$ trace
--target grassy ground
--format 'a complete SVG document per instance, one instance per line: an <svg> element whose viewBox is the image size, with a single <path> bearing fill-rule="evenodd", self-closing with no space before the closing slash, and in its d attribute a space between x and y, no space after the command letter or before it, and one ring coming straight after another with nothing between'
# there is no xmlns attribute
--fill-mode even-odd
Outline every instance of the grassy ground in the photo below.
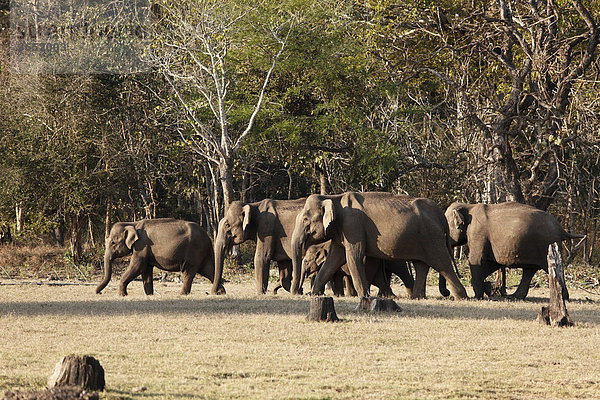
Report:
<svg viewBox="0 0 600 400"><path fill-rule="evenodd" d="M99 359L106 371L107 391L101 396L106 399L395 399L549 399L600 398L600 296L578 290L571 290L572 301L566 306L577 326L571 328L549 328L534 321L538 311L547 301L547 289L533 289L528 301L453 301L436 298L437 288L428 287L429 299L415 302L401 296L397 301L403 311L395 314L368 315L354 312L358 299L335 299L336 311L342 322L333 324L307 322L309 297L293 297L287 294L256 296L253 280L240 278L227 284L228 293L225 297L208 296L209 284L206 280L194 282L191 296L179 296L180 284L172 282L156 283L156 296L145 297L140 281L132 282L127 299L117 297L117 283L115 278L102 295L94 295L94 285L70 285L62 286L19 284L14 280L0 280L0 323L2 335L0 342L0 394L9 389L38 390L43 388L57 361L66 354L89 354ZM404 288L394 287L395 293L404 295Z"/></svg>

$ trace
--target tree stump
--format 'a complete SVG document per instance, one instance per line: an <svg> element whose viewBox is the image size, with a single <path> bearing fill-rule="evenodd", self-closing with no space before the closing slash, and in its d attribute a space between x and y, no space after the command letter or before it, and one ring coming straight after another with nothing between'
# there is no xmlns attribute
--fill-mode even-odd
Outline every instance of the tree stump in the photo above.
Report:
<svg viewBox="0 0 600 400"><path fill-rule="evenodd" d="M339 320L335 311L333 297L320 296L318 297L313 297L311 300L309 313L307 317L307 321L316 321L335 322Z"/></svg>
<svg viewBox="0 0 600 400"><path fill-rule="evenodd" d="M53 373L48 380L48 387L53 388L59 386L78 386L90 390L104 390L105 384L104 370L98 361L94 357L88 356L83 356L69 355L61 359L56 365Z"/></svg>
<svg viewBox="0 0 600 400"><path fill-rule="evenodd" d="M549 284L550 292L549 307L543 307L538 315L537 320L541 323L553 326L572 326L573 322L567 312L563 293L567 293L562 262L558 243L553 243L549 245L547 258L548 266Z"/></svg>
<svg viewBox="0 0 600 400"><path fill-rule="evenodd" d="M380 312L400 312L401 309L392 299L376 297L361 297L360 302L354 311Z"/></svg>

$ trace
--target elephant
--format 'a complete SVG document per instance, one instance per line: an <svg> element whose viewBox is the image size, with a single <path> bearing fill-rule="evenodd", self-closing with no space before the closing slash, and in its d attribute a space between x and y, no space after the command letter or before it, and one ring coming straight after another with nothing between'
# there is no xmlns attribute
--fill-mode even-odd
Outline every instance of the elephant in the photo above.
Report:
<svg viewBox="0 0 600 400"><path fill-rule="evenodd" d="M360 296L368 296L369 292L365 271L364 256L388 260L412 261L416 271L416 277L412 297L421 297L425 295L426 276L430 266L438 271L450 283L450 290L455 299L467 299L467 294L453 268L448 225L443 212L432 200L379 192L348 192L343 194L330 196L313 194L307 198L303 208L298 214L292 237L292 262L293 266L292 293L298 293L301 279L301 261L303 248L309 245L324 242L331 239L338 246L333 246L323 266L316 276L312 294L322 294L325 285L340 264L339 260L345 257L354 284Z"/></svg>
<svg viewBox="0 0 600 400"><path fill-rule="evenodd" d="M414 285L414 280L405 262L382 260L370 257L367 257L365 261L366 275L368 285L373 284L379 288L378 297L396 297L393 292L390 286L391 276L394 273L401 278L405 285L406 290L409 297L412 295L412 289ZM327 258L332 246L338 246L330 241L329 241L322 244L310 246L307 250L302 261L302 270L301 285L304 278L316 275ZM344 287L345 285L349 296L356 296L357 293L349 278L350 274L344 258L343 263L335 273L330 281L330 285L335 296L344 296Z"/></svg>
<svg viewBox="0 0 600 400"><path fill-rule="evenodd" d="M129 266L120 279L119 288L119 295L127 296L127 285L138 276L142 275L144 291L148 295L153 295L153 277L152 270L154 266L166 271L181 271L183 275L183 286L180 294L189 294L194 277L198 273L207 278L213 283L212 294L224 294L225 290L222 284L221 278L214 279L214 259L212 243L207 233L197 223L180 220L166 219L148 219L135 222L117 222L111 228L110 233L106 240L104 260L104 280L96 287L96 293L100 294L110 281L112 273L112 262L117 259L131 254Z"/></svg>
<svg viewBox="0 0 600 400"><path fill-rule="evenodd" d="M254 262L257 292L261 294L266 293L268 284L270 261L276 261L280 271L280 280L278 286L289 290L291 282L291 250L290 243L297 213L303 208L305 198L294 200L279 200L265 199L259 202L245 204L240 201L234 201L229 205L224 217L219 221L217 237L214 244L215 258L215 276L221 278L225 254L234 245L240 244L248 240L254 240L256 244Z"/></svg>
<svg viewBox="0 0 600 400"><path fill-rule="evenodd" d="M523 268L523 275L519 286L511 297L523 300L528 294L530 282L538 269L548 270L547 261L548 246L552 243L569 239L582 238L586 236L567 233L552 215L531 206L515 202L509 202L497 204L468 204L456 202L448 207L445 213L449 227L452 246L467 245L469 250L468 258L470 266L472 286L477 299L482 299L485 291L485 279L502 266Z"/></svg>

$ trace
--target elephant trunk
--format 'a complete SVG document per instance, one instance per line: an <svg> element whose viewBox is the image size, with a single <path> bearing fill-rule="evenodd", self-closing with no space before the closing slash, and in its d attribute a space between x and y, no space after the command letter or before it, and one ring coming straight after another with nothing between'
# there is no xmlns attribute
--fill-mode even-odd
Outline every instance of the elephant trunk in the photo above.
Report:
<svg viewBox="0 0 600 400"><path fill-rule="evenodd" d="M222 283L223 283L221 276L216 280L216 266L215 262L214 249L210 248L210 254L206 258L205 262L204 269L206 276L212 283L211 294L220 295L226 294L226 291ZM222 273L222 267L221 270Z"/></svg>
<svg viewBox="0 0 600 400"><path fill-rule="evenodd" d="M105 251L104 260L104 278L102 282L96 287L96 294L100 294L103 289L107 286L111 279L112 271L112 254L107 250Z"/></svg>
<svg viewBox="0 0 600 400"><path fill-rule="evenodd" d="M292 236L291 245L292 273L291 294L301 294L302 275L302 251L305 239L304 231L301 223L297 222Z"/></svg>
<svg viewBox="0 0 600 400"><path fill-rule="evenodd" d="M218 233L215 241L214 248L214 268L213 285L211 291L212 294L217 294L224 293L224 289L222 289L222 277L225 254L226 254L228 248L224 230L223 225L223 221L220 221L218 228Z"/></svg>

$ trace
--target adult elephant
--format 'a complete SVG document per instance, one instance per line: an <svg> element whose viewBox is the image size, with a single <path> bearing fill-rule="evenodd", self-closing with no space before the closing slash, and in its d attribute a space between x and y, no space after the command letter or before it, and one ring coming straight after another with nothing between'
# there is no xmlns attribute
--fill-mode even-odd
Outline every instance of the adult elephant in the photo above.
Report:
<svg viewBox="0 0 600 400"><path fill-rule="evenodd" d="M370 257L367 257L365 261L366 276L368 285L373 285L379 288L378 297L395 297L390 285L391 277L392 273L396 274L404 282L408 297L412 296L412 291L414 284L414 280L405 262L398 261L382 260ZM338 245L330 241L321 244L310 246L303 257L302 264L301 281L300 286L302 286L303 280L307 277L316 275L326 260L331 250L331 247ZM331 288L335 296L345 296L344 287L345 285L347 290L347 295L357 296L357 293L349 278L350 274L344 257L343 263L334 273L330 283Z"/></svg>
<svg viewBox="0 0 600 400"><path fill-rule="evenodd" d="M476 298L483 299L485 278L502 266L523 268L522 280L512 297L523 300L527 295L531 281L536 271L540 269L547 270L547 258L548 246L552 243L570 239L581 238L585 236L567 233L552 215L531 206L514 202L495 204L468 204L456 202L450 205L445 213L449 226L452 246L468 245L471 282Z"/></svg>
<svg viewBox="0 0 600 400"><path fill-rule="evenodd" d="M240 244L248 240L256 241L256 247L254 263L257 291L260 295L266 293L268 284L270 261L277 261L280 271L280 285L289 291L291 280L291 235L294 228L296 215L304 206L305 198L294 200L279 200L265 199L259 202L245 204L239 201L232 202L218 225L218 232L214 247L215 251L215 277L222 277L224 258L227 251L234 245Z"/></svg>
<svg viewBox="0 0 600 400"><path fill-rule="evenodd" d="M183 281L182 294L189 294L194 277L198 273L207 278L213 283L212 293L217 294L224 294L225 290L220 279L214 279L214 259L212 243L206 232L197 223L173 219L152 219L133 222L118 222L113 225L105 244L104 267L104 280L96 287L96 293L100 293L109 283L112 273L112 262L117 259L131 254L129 267L121 277L119 285L119 295L127 296L127 285L138 276L142 275L144 290L147 295L153 295L153 276L152 271L155 266L166 271L181 271L183 275Z"/></svg>
<svg viewBox="0 0 600 400"><path fill-rule="evenodd" d="M330 239L339 246L332 246L330 254L316 277L313 289L313 294L322 294L325 283L332 275L339 264L339 259L345 257L354 284L360 296L367 296L369 292L365 273L364 256L391 260L412 261L417 272L413 297L424 295L427 271L431 267L438 271L449 282L451 294L457 299L467 298L466 291L454 271L450 253L448 225L441 209L432 200L375 192L361 193L349 192L344 194L331 196L313 195L308 197L302 210L297 217L292 239L292 255L293 269L292 292L298 293L301 274L302 249L306 245L323 242Z"/></svg>

